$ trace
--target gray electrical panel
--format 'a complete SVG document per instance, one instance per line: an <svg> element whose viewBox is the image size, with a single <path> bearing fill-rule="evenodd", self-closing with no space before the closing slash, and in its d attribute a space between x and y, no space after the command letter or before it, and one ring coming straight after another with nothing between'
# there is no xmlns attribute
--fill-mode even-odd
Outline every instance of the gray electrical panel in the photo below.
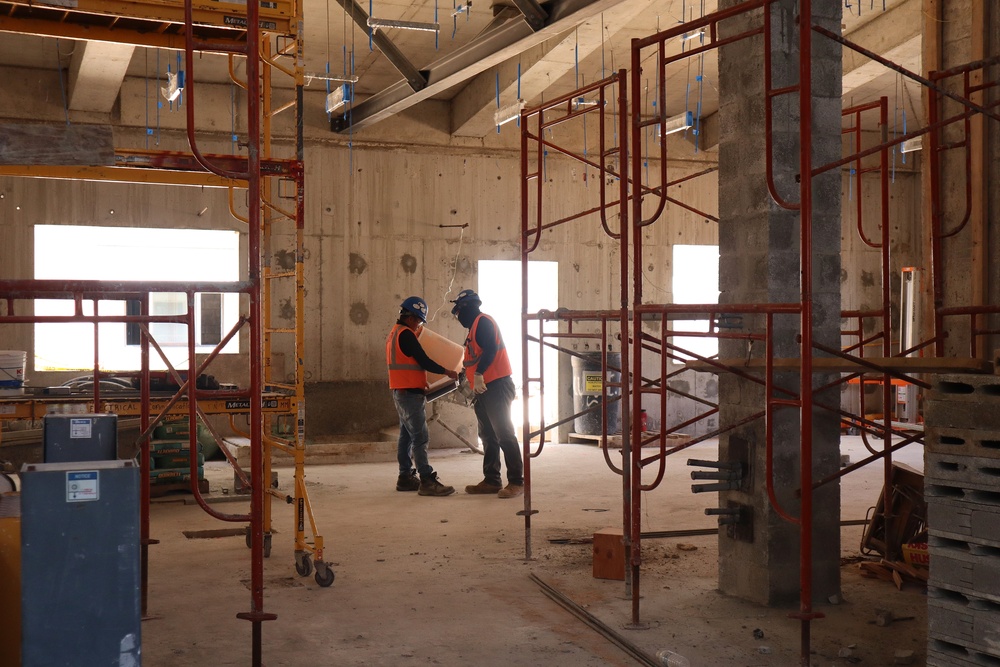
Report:
<svg viewBox="0 0 1000 667"><path fill-rule="evenodd" d="M93 461L25 465L22 471L21 575L22 579L22 667L140 667L141 645L139 470L134 461Z"/></svg>
<svg viewBox="0 0 1000 667"><path fill-rule="evenodd" d="M117 414L47 414L43 421L43 460L47 463L115 460L117 456Z"/></svg>

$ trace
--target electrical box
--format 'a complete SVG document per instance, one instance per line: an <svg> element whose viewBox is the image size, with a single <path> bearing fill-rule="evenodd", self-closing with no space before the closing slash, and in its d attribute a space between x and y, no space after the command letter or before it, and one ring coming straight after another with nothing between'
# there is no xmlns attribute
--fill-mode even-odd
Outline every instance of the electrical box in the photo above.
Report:
<svg viewBox="0 0 1000 667"><path fill-rule="evenodd" d="M49 463L88 461L107 461L117 459L117 414L47 414L43 421L43 461Z"/></svg>
<svg viewBox="0 0 1000 667"><path fill-rule="evenodd" d="M25 464L21 474L21 577L22 667L91 667L95 665L141 667L140 634L141 607L140 590L140 561L139 470L135 461L92 461L88 462Z"/></svg>

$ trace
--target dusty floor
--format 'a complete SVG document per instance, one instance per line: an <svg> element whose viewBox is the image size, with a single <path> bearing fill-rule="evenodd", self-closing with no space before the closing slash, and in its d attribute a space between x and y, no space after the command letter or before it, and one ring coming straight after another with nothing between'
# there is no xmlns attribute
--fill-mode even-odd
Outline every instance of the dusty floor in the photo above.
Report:
<svg viewBox="0 0 1000 667"><path fill-rule="evenodd" d="M431 460L443 482L460 489L453 497L432 498L394 491L395 463L318 466L308 470L307 485L337 578L329 589L296 575L293 565L290 506L276 504L273 552L265 567L265 609L279 618L263 625L264 665L635 665L632 658L550 600L528 576L533 572L649 654L668 647L689 658L693 666L798 665L799 625L784 610L763 608L721 595L716 589L716 536L644 541L641 612L646 629L629 629L631 604L622 582L593 579L590 544L550 544L550 538L590 536L597 529L621 525L621 478L609 471L598 448L581 445L549 445L532 463L535 515L532 522L533 560L525 561L523 501L462 494L462 486L480 480L481 457L465 450L431 450ZM149 616L142 625L144 663L160 667L250 665L250 624L234 616L249 609L249 552L242 537L186 539L181 532L232 527L212 519L180 496L154 504L151 535L162 542L150 549ZM813 623L813 665L892 665L895 650L912 649L923 665L926 625L924 590L860 578L855 564L842 566L843 603L820 608L828 617ZM714 521L702 512L715 498L690 494L689 470L676 460L658 490L644 493L643 531L657 531L712 527ZM843 519L862 519L881 489L881 467L848 475L843 487ZM857 555L861 527L843 528L843 556ZM874 623L876 607L916 619L878 628ZM214 493L231 480L231 472L220 463L209 471ZM864 451L858 438L844 438L843 448L856 462ZM901 452L903 461L922 468L922 449ZM713 442L691 449L692 458L713 458ZM223 512L240 512L246 503L218 504ZM290 482L290 470L279 470L281 484ZM680 541L698 548L690 552L676 549Z"/></svg>

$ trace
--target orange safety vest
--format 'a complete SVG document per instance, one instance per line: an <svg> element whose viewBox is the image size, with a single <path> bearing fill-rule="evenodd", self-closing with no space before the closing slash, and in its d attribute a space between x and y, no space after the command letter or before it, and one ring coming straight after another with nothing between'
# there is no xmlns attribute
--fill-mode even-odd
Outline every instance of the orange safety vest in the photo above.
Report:
<svg viewBox="0 0 1000 667"><path fill-rule="evenodd" d="M496 339L497 353L492 363L483 374L486 383L511 375L512 371L509 358L500 332L500 328L492 317L481 313L476 319L470 329L469 334L465 342L464 366L468 382L473 385L477 366L482 354L482 349L476 341L476 334L479 322L484 317L493 322Z"/></svg>
<svg viewBox="0 0 1000 667"><path fill-rule="evenodd" d="M398 339L400 334L409 327L396 323L389 334L386 343L386 358L389 374L389 386L393 389L423 389L427 382L426 373L413 358L404 354L400 348Z"/></svg>

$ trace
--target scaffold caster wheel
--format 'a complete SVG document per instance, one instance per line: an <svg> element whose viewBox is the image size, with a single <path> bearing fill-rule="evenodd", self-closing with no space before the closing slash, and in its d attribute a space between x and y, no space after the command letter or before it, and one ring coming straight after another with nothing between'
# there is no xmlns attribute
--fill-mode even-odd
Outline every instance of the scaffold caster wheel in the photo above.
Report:
<svg viewBox="0 0 1000 667"><path fill-rule="evenodd" d="M265 533L263 537L263 558L269 558L271 554L271 537L272 537L270 533Z"/></svg>
<svg viewBox="0 0 1000 667"><path fill-rule="evenodd" d="M324 563L317 561L316 566L315 580L320 587L329 587L334 581L336 573Z"/></svg>
<svg viewBox="0 0 1000 667"><path fill-rule="evenodd" d="M302 577L308 577L313 571L313 564L309 554L304 554L296 557L295 568L298 575Z"/></svg>

